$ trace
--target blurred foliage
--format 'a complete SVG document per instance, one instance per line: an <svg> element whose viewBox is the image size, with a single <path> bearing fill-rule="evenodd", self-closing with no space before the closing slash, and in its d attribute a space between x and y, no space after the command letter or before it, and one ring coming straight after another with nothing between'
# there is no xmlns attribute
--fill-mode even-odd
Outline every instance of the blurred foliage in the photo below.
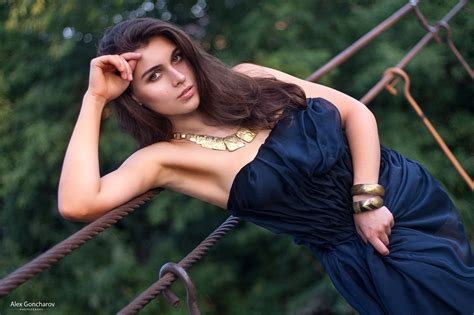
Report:
<svg viewBox="0 0 474 315"><path fill-rule="evenodd" d="M96 43L105 28L124 19L140 16L152 16L175 22L202 43L203 47L230 65L242 62L253 62L280 69L301 77L307 76L407 2L402 0L312 1L255 0L195 1L158 1L0 0L0 198L0 276L6 275L79 229L83 224L66 221L57 212L56 193L62 161L87 84L89 61L95 55ZM32 280L28 282L0 301L0 314L9 314L11 301L29 301L56 302L56 307L45 311L52 314L112 314L128 304L134 297L157 279L160 266L169 261L178 261L227 217L225 212L202 202L170 192L164 192L157 198ZM354 314L351 309L335 290L319 264L307 251L294 245L289 238L277 237L251 224L241 224L189 272L197 287L199 305L204 314ZM472 138L474 127L474 85L446 45L432 42L406 68L412 79L412 93L471 176L474 172L474 147ZM443 185L456 203L472 243L474 222L473 195L403 98L383 92L370 105L378 120L382 143L422 163ZM385 68L396 64L425 33L412 13L319 82L361 98L380 78ZM103 124L100 152L102 173L106 173L117 167L135 149L131 139L119 131L113 118ZM468 5L450 22L454 42L469 64L474 65L474 24L472 5ZM458 2L453 0L421 1L420 8L431 24L440 19ZM185 305L174 311L161 297L144 307L143 314L187 314ZM173 287L182 297L185 293L179 284Z"/></svg>

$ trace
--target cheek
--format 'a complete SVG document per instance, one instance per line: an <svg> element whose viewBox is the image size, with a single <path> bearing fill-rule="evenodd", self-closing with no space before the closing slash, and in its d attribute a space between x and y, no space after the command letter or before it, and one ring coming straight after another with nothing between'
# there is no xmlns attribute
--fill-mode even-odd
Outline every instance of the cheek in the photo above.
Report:
<svg viewBox="0 0 474 315"><path fill-rule="evenodd" d="M164 101L170 98L171 94L169 89L165 88L164 85L158 84L151 84L141 89L136 92L136 96L145 103L154 103L162 101Z"/></svg>
<svg viewBox="0 0 474 315"><path fill-rule="evenodd" d="M195 80L195 76L196 77L192 68L193 67L188 66L187 68L188 76L194 80Z"/></svg>
<svg viewBox="0 0 474 315"><path fill-rule="evenodd" d="M195 77L193 69L189 63L187 62L189 61L187 61L180 63L180 65L178 66L178 70L185 74L188 78L190 78L194 79Z"/></svg>

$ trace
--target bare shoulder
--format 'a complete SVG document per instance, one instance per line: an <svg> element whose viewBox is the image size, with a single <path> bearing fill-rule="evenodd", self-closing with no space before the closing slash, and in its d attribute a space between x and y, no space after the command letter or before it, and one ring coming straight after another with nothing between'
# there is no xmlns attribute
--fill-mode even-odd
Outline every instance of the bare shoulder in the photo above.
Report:
<svg viewBox="0 0 474 315"><path fill-rule="evenodd" d="M255 64L249 63L242 63L237 65L232 68L233 70L247 75L253 77L272 77L279 80L286 82L295 84L299 86L304 90L307 97L323 97L329 94L333 94L339 91L337 91L328 87L315 83L310 82L305 80L289 74L280 70Z"/></svg>
<svg viewBox="0 0 474 315"><path fill-rule="evenodd" d="M237 72L245 74L251 77L274 77L271 72L268 71L270 68L251 63L241 63L236 65L231 69Z"/></svg>
<svg viewBox="0 0 474 315"><path fill-rule="evenodd" d="M314 97L314 94L326 94L330 88L319 84L310 82L305 80L289 74L280 70L256 64L248 63L242 63L237 65L232 68L233 70L247 75L253 77L272 77L282 81L295 84L300 86L304 90L308 97Z"/></svg>
<svg viewBox="0 0 474 315"><path fill-rule="evenodd" d="M132 154L124 161L123 165L132 164L138 164L151 162L155 165L160 166L166 152L169 151L168 147L166 142L160 142L142 148L136 151Z"/></svg>
<svg viewBox="0 0 474 315"><path fill-rule="evenodd" d="M349 114L352 109L361 107L365 110L367 110L366 106L352 97L342 92L327 86L302 79L279 70L251 63L242 63L233 67L233 70L253 77L266 76L274 77L279 80L297 85L305 92L307 98L312 98L321 97L326 99L336 106L341 115L343 123L344 123Z"/></svg>
<svg viewBox="0 0 474 315"><path fill-rule="evenodd" d="M175 146L170 143L171 142L163 141L149 145L138 150L131 155L130 158L145 159L153 159L158 162L165 158L169 153L170 151L175 150Z"/></svg>

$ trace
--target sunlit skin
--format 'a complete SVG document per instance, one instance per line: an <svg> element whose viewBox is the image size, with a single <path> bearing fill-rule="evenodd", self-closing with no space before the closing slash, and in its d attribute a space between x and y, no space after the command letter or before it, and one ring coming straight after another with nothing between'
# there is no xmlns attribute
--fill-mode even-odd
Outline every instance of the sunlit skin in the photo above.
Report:
<svg viewBox="0 0 474 315"><path fill-rule="evenodd" d="M171 41L163 37L155 37L145 46L136 50L141 56L137 61L133 75L133 80L131 84L134 97L150 109L168 117L176 128L180 128L180 122L191 119L196 119L199 114L195 111L199 106L199 96L198 89L193 71L191 67L178 47ZM184 96L178 97L188 88L192 88Z"/></svg>
<svg viewBox="0 0 474 315"><path fill-rule="evenodd" d="M59 187L58 202L61 213L69 219L88 221L96 219L111 209L152 188L161 187L185 194L225 209L231 185L238 171L255 157L260 147L269 135L270 130L260 130L253 141L235 152L209 150L185 140L162 141L140 149L130 156L117 170L101 176L99 168L98 151L101 115L106 104L120 96L129 86L137 106L144 106L167 117L171 121L173 130L177 132L188 132L222 137L234 133L239 127L213 124L199 109L200 101L195 75L189 62L173 42L163 37L154 37L145 45L132 52L128 52L118 55L104 55L93 59L91 63L88 89L84 96L83 105L66 153ZM380 157L377 129L375 119L368 109L358 101L339 91L294 77L278 70L251 64L240 64L232 70L252 76L268 76L300 86L308 97L323 97L337 106L350 144L354 167L354 183L377 183ZM388 254L387 246L394 221L391 213L385 206L376 210L355 215L354 219L356 228L362 238L371 243L383 256ZM358 195L353 198L365 198L371 196Z"/></svg>
<svg viewBox="0 0 474 315"><path fill-rule="evenodd" d="M198 110L200 101L198 88L193 70L187 59L173 42L164 37L155 37L146 45L136 50L135 53L139 53L140 57L134 61L133 78L131 85L133 98L144 106L167 117L171 121L174 130L187 133L220 133L226 135L234 131L235 127L228 128L221 125L217 131L215 126L211 126L203 113Z"/></svg>

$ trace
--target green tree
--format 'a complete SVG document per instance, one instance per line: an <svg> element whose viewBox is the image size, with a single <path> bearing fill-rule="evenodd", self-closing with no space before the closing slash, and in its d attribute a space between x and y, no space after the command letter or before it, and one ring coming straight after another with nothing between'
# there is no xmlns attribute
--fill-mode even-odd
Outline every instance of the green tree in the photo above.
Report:
<svg viewBox="0 0 474 315"><path fill-rule="evenodd" d="M307 76L403 5L406 1L273 1L269 0L183 1L84 1L34 0L14 1L0 0L0 115L0 275L4 276L79 229L83 224L65 221L57 212L56 193L62 161L87 83L89 60L95 56L96 43L105 28L124 19L140 16L151 16L170 20L182 26L208 50L230 66L243 61L258 63L277 68L301 77ZM228 216L224 211L193 199L170 192L164 192L160 196L49 269L0 300L0 313L10 314L10 301L56 301L52 314L107 314L116 312L157 279L160 266L168 261L178 261ZM347 314L354 313L335 290L317 261L305 249L294 246L289 238L276 236L250 224L241 224L189 272L198 290L198 302L204 314ZM474 174L474 150L472 135L474 129L473 84L447 47L432 42L406 68L412 79L412 92L470 174ZM370 106L376 115L383 143L420 162L439 179L454 200L473 243L474 215L472 211L473 196L402 97L391 97L384 91ZM396 64L425 33L412 13L341 66L319 81L360 98L382 75L385 68ZM119 131L114 119L107 119L103 126L100 151L102 173L106 173L116 168L135 148L130 138ZM473 65L474 47L467 39L474 37L474 20L469 18L472 7L463 10L450 23L455 43L469 64ZM457 1L423 1L419 6L431 23L444 16ZM143 310L143 314L187 314L185 306L175 311L159 297ZM176 291L183 295L183 290L176 285Z"/></svg>

